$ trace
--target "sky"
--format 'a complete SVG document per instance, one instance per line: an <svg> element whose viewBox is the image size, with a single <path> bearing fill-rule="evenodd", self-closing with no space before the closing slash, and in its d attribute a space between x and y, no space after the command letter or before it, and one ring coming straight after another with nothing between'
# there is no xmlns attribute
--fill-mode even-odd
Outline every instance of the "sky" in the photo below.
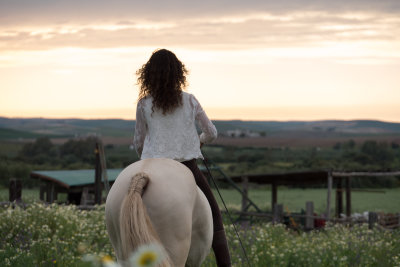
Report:
<svg viewBox="0 0 400 267"><path fill-rule="evenodd" d="M374 119L400 123L400 0L338 0L334 1L292 0L281 1L261 0L146 1L124 0L68 0L0 0L0 116L11 117L82 118L111 118L134 119L138 93L135 73L149 58L155 49L164 48L173 51L189 70L187 91L195 95L211 119L273 120Z"/></svg>

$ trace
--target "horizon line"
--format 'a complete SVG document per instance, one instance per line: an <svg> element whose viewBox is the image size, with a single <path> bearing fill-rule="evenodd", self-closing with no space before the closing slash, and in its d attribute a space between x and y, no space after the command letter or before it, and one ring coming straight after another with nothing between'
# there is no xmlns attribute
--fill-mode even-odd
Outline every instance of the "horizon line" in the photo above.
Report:
<svg viewBox="0 0 400 267"><path fill-rule="evenodd" d="M400 124L400 120L398 121L393 121L380 119L368 118L339 119L338 118L332 119L333 118L320 119L294 119L280 120L266 119L262 120L258 119L242 119L236 118L238 119L209 119L212 121L234 121L257 122L306 122L339 121L347 122L356 121L371 121L389 123L393 123ZM88 118L80 117L47 117L37 116L27 117L19 116L13 117L0 115L0 118L11 119L32 119L55 120L117 120L132 121L136 121L136 119L127 119L119 117L112 117L108 118L100 117L97 118L93 117Z"/></svg>
<svg viewBox="0 0 400 267"><path fill-rule="evenodd" d="M234 120L253 121L313 121L340 120L344 121L365 120L370 120L400 123L400 110L399 105L387 104L356 105L350 106L346 105L330 106L289 106L249 107L245 106L241 107L236 107L232 106L228 107L202 106L206 112L208 117L212 120L230 121ZM87 108L78 107L71 109L56 109L52 108L40 109L10 109L1 111L0 116L11 118L36 118L59 119L85 119L98 120L111 119L136 120L135 112L137 110L133 107L120 107L116 108L110 107L85 107Z"/></svg>

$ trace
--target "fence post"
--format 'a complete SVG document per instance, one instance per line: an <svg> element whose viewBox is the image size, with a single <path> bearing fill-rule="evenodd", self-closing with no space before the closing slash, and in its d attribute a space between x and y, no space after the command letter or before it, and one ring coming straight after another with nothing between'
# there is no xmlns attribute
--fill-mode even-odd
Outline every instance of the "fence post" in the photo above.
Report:
<svg viewBox="0 0 400 267"><path fill-rule="evenodd" d="M46 185L42 184L41 183L40 188L39 194L40 200L44 202L45 201Z"/></svg>
<svg viewBox="0 0 400 267"><path fill-rule="evenodd" d="M247 206L248 202L247 200L248 196L248 177L246 176L242 176L242 204L241 211L244 212L247 210Z"/></svg>
<svg viewBox="0 0 400 267"><path fill-rule="evenodd" d="M368 215L368 219L369 229L373 229L374 225L378 222L378 214L374 212L369 212Z"/></svg>
<svg viewBox="0 0 400 267"><path fill-rule="evenodd" d="M22 193L22 183L20 179L18 179L12 178L11 180L10 178L9 189L9 201L12 202L14 201L19 202L23 199L21 199Z"/></svg>
<svg viewBox="0 0 400 267"><path fill-rule="evenodd" d="M51 203L53 203L56 199L55 184L53 182L49 182L48 184L47 182L46 189L46 202Z"/></svg>
<svg viewBox="0 0 400 267"><path fill-rule="evenodd" d="M102 200L102 183L101 185L102 172L100 160L99 143L99 141L96 142L95 153L95 182L94 186L95 198L95 204L101 204Z"/></svg>
<svg viewBox="0 0 400 267"><path fill-rule="evenodd" d="M397 227L400 227L400 213L395 214L397 215L397 219L398 219L397 223Z"/></svg>
<svg viewBox="0 0 400 267"><path fill-rule="evenodd" d="M276 182L273 182L271 186L272 196L271 205L273 213L274 213L275 209L275 205L277 204L277 186Z"/></svg>
<svg viewBox="0 0 400 267"><path fill-rule="evenodd" d="M282 223L283 221L283 205L281 204L276 204L274 205L273 214L273 223Z"/></svg>
<svg viewBox="0 0 400 267"><path fill-rule="evenodd" d="M351 179L352 178L348 177L346 179L346 213L347 219L350 219L351 215L351 183Z"/></svg>
<svg viewBox="0 0 400 267"><path fill-rule="evenodd" d="M337 180L336 198L336 214L337 218L340 218L341 214L343 211L343 203L342 186L342 180L341 178Z"/></svg>
<svg viewBox="0 0 400 267"><path fill-rule="evenodd" d="M306 203L306 213L305 226L305 230L310 230L314 229L314 217L313 219L314 213L314 207L313 202L309 201L307 202Z"/></svg>
<svg viewBox="0 0 400 267"><path fill-rule="evenodd" d="M328 222L331 218L331 200L332 186L333 182L332 171L329 171L328 174L328 185L327 202L327 208L326 213Z"/></svg>

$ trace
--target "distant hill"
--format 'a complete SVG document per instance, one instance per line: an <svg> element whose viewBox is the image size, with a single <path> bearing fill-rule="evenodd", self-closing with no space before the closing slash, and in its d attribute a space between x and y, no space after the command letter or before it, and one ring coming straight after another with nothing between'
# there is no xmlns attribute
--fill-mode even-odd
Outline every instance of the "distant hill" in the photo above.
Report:
<svg viewBox="0 0 400 267"><path fill-rule="evenodd" d="M27 138L37 138L41 136L42 135L38 134L30 132L21 131L12 129L4 128L0 128L0 139L8 139Z"/></svg>
<svg viewBox="0 0 400 267"><path fill-rule="evenodd" d="M322 121L245 121L215 121L215 124L218 129L223 131L235 129L238 129L254 131L263 131L272 133L276 132L295 131L331 132L342 133L367 134L400 133L400 123L393 123L369 120L355 120L351 121L335 120L324 120Z"/></svg>
<svg viewBox="0 0 400 267"><path fill-rule="evenodd" d="M10 118L0 117L0 127L37 134L55 137L72 137L92 135L113 136L118 137L131 136L134 128L134 121L121 120L117 119L97 120L71 119L56 119L34 118Z"/></svg>
<svg viewBox="0 0 400 267"><path fill-rule="evenodd" d="M228 131L235 130L239 130L264 133L268 136L293 134L300 138L303 134L310 135L311 133L329 135L335 136L340 135L394 135L400 134L400 123L394 123L370 120L355 120L351 121L333 120L311 121L243 121L239 120L223 121L213 121L217 128L219 133L223 134ZM10 118L0 117L0 138L34 138L44 135L54 137L71 137L93 135L97 135L113 137L132 137L135 125L135 121L131 120L111 119L96 120L76 119L56 119L34 118Z"/></svg>

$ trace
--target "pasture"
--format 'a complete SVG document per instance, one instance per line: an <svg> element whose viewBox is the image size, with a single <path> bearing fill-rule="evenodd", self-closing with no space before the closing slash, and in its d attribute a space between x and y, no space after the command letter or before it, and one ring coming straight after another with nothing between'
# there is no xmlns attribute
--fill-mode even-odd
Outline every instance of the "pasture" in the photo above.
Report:
<svg viewBox="0 0 400 267"><path fill-rule="evenodd" d="M3 266L91 266L91 263L81 260L89 255L94 255L100 259L110 255L113 259L113 251L106 232L104 221L104 206L100 206L91 211L82 211L73 206L67 206L54 204L46 206L39 203L33 203L24 210L20 208L1 208L0 213L0 261ZM323 230L306 233L288 230L285 226L262 223L239 231L252 266L400 266L400 230L390 231L383 231L376 228L370 231L367 225L361 225L350 228L339 225L330 225ZM226 224L227 233L234 266L246 266L240 247L232 226ZM203 266L210 267L216 265L211 252Z"/></svg>
<svg viewBox="0 0 400 267"><path fill-rule="evenodd" d="M400 188L394 188L392 189L380 189L376 192L352 192L353 213L356 212L360 213L366 211L371 211L391 213L399 212L400 208ZM292 212L298 212L302 209L305 209L305 203L308 201L314 201L315 212L322 213L326 211L327 193L327 189L321 188L294 189L281 187L278 187L278 203L281 203ZM271 190L267 188L265 189L249 189L249 197L263 210L271 210ZM228 189L222 189L220 191L229 209L240 210L241 204L241 195L236 191ZM219 202L221 208L223 208L222 204L216 192L214 190L214 194ZM332 201L334 201L334 196L332 196ZM334 212L333 207L332 208L332 212Z"/></svg>
<svg viewBox="0 0 400 267"><path fill-rule="evenodd" d="M93 211L83 211L71 206L53 204L47 206L36 202L38 190L23 190L23 199L31 204L26 209L16 208L0 208L0 261L3 266L92 266L92 264L81 260L89 255L94 255L100 260L108 255L114 258L114 254L106 232L104 220L104 206L99 206ZM240 229L240 234L252 266L400 266L400 230L389 231L376 228L370 230L367 225L358 225L351 228L339 225L330 225L324 229L307 233L289 230L283 225L275 225L259 222L246 229ZM370 210L389 212L398 210L399 205L398 201L399 189L385 189L386 193L371 193L353 192L354 202L365 203L354 205L359 211ZM322 208L325 200L325 189L287 189L283 188L279 191L278 200L294 210L298 210L304 206L305 201L312 199L316 202L316 209ZM245 266L243 255L232 226L225 220L227 233L234 266ZM227 202L230 209L237 209L240 205L240 200L232 190L222 190L223 196ZM270 200L269 190L250 190L250 196L259 203ZM210 267L216 265L211 252L203 266ZM7 190L1 189L1 201L7 197Z"/></svg>
<svg viewBox="0 0 400 267"><path fill-rule="evenodd" d="M104 206L100 206L91 211L80 211L76 207L55 204L46 206L38 202L40 190L24 188L22 192L23 202L31 204L25 209L0 207L0 266L93 266L89 263L82 260L90 254L101 260L107 256L115 259L113 250L107 236L104 221ZM370 230L367 225L357 225L350 228L339 225L330 225L322 230L307 232L289 230L284 226L258 221L248 228L239 230L252 266L400 266L400 229L390 231L377 228ZM243 141L242 145L235 147L212 146L204 148L208 156L230 176L247 173L263 173L321 168L345 170L366 170L398 169L400 152L398 146L376 143L374 148L388 156L386 160L379 161L373 157L369 158L365 152L368 146L360 143L356 140L356 145L351 147L347 137L316 148L304 147L300 145L293 148L261 146L264 141L260 139L260 147L249 147L245 139L226 139L237 144ZM37 155L38 162L22 163L18 157L24 144L2 142L0 146L0 156L5 159L0 165L3 171L3 185L7 186L9 177L17 177L33 186L38 186L28 177L31 169L67 169L82 168L81 159L76 154L61 155L61 146L57 143L51 151L59 153L55 158L50 155ZM360 213L367 211L398 213L400 205L399 177L389 177L385 179L363 179L361 184L356 178L352 180L352 188L367 188L375 192L352 191L352 211ZM283 203L285 211L297 213L304 209L306 201L313 201L316 214L325 213L326 201L326 188L289 188L278 186L278 203ZM135 160L134 154L127 145L109 145L105 146L108 167L124 167L127 163ZM263 211L271 211L271 192L269 187L251 187L249 189L249 196ZM229 222L225 216L225 223L234 266L246 266L239 243ZM230 210L241 210L241 196L236 191L222 188L221 192ZM0 188L0 201L8 201L8 188ZM215 266L215 261L211 252L203 266L208 267ZM66 194L59 194L59 201L66 201ZM61 165L69 160L68 166ZM93 166L85 162L89 169ZM332 194L332 204L336 200ZM50 165L50 160L56 161Z"/></svg>
<svg viewBox="0 0 400 267"><path fill-rule="evenodd" d="M353 213L356 212L360 213L365 211L369 211L391 213L395 213L399 212L400 202L400 188L381 188L375 192L360 192L356 191L352 193ZM305 207L306 201L314 201L314 208L317 213L325 213L327 197L327 190L323 188L306 188L306 189L278 187L278 203L282 203L288 209L292 212L298 212ZM271 190L267 187L265 188L249 189L249 197L263 210L271 210ZM232 189L219 189L229 209L236 210L240 210L241 204L241 197L239 193ZM34 202L39 200L39 189L23 189L22 194L22 200L26 203ZM0 202L4 201L8 201L8 189L4 188L0 190ZM221 209L223 208L222 203L215 190L214 193ZM59 201L65 201L67 196L61 193L59 196ZM334 195L332 195L332 201L334 201Z"/></svg>

